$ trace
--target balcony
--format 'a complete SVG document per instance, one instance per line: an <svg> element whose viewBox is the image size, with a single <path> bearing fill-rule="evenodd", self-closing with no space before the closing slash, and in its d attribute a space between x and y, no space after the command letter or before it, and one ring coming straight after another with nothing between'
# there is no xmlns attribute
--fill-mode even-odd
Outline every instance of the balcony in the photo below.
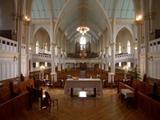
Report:
<svg viewBox="0 0 160 120"><path fill-rule="evenodd" d="M18 42L16 41L11 40L7 38L1 37L0 38L0 50L1 52L10 53L18 53ZM26 53L25 48L26 50L26 47L23 43L21 47L22 51L22 54L25 54Z"/></svg>
<svg viewBox="0 0 160 120"><path fill-rule="evenodd" d="M117 54L115 57L115 63L122 62L134 62L134 54L131 54L126 53L122 54Z"/></svg>
<svg viewBox="0 0 160 120"><path fill-rule="evenodd" d="M43 53L35 54L34 53L30 56L32 57L32 61L37 62L49 62L47 63L51 62L51 55L49 54L45 54Z"/></svg>

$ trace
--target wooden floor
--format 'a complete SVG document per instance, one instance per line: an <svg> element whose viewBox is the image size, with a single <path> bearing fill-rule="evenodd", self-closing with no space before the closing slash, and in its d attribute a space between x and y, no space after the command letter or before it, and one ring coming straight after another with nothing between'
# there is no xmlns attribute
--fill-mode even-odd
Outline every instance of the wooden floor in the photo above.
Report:
<svg viewBox="0 0 160 120"><path fill-rule="evenodd" d="M83 99L77 98L72 98L68 96L64 95L64 90L60 89L50 89L52 90L48 90L52 97L58 98L59 102L59 106L57 111L55 107L50 113L46 110L39 110L38 108L38 104L34 104L33 110L28 111L24 111L23 114L22 114L15 118L12 118L12 120L150 120L152 119L147 116L141 111L132 107L127 107L125 103L121 103L120 99L118 98L117 91L114 89L104 89L103 93L105 94L101 97L93 98L87 98Z"/></svg>

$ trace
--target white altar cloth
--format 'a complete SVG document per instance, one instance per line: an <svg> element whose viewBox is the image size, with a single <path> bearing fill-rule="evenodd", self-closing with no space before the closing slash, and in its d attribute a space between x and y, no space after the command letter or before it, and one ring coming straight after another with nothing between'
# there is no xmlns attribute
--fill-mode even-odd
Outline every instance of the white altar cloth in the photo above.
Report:
<svg viewBox="0 0 160 120"><path fill-rule="evenodd" d="M67 93L69 95L71 92L71 88L79 88L83 89L88 88L94 88L92 89L96 88L96 94L97 96L101 96L103 94L102 83L100 79L98 78L99 79L87 78L79 78L78 80L68 79L65 81L64 91L66 95Z"/></svg>

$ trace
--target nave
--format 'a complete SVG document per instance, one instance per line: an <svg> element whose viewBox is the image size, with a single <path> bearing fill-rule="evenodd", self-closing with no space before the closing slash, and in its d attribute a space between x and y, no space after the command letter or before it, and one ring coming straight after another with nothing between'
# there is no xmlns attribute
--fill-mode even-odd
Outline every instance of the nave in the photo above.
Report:
<svg viewBox="0 0 160 120"><path fill-rule="evenodd" d="M160 0L0 0L0 120L81 120L146 120L150 119L148 116L155 120L160 120L160 29ZM89 88L91 93L89 98L72 97L79 94L71 93L77 88L85 91ZM58 100L58 110L51 106L54 100ZM43 92L40 88L42 87L48 91ZM41 109L45 107L48 109Z"/></svg>
<svg viewBox="0 0 160 120"><path fill-rule="evenodd" d="M136 109L132 106L128 106L124 103L121 103L119 96L118 98L117 90L108 88L103 90L103 95L102 97L92 98L80 98L72 97L64 95L64 90L62 89L47 89L51 96L51 98L58 98L59 102L58 111L56 108L52 108L50 113L46 109L40 110L39 111L38 103L34 103L32 110L26 111L26 110L13 119L12 117L12 120L61 120L153 120L145 114L140 110Z"/></svg>

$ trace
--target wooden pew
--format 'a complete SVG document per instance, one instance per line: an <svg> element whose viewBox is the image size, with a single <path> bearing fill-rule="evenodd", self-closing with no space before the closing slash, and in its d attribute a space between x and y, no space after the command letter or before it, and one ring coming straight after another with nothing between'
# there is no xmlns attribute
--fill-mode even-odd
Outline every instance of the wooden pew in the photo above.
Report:
<svg viewBox="0 0 160 120"><path fill-rule="evenodd" d="M25 91L27 91L27 86L33 86L34 88L34 80L26 80L22 82L17 83L19 84L14 85L13 81L15 80L13 79L8 79L10 80L6 80L2 81L3 84L0 88L0 104L4 103L5 102L14 97L15 97L15 93L17 95L24 92Z"/></svg>
<svg viewBox="0 0 160 120"><path fill-rule="evenodd" d="M136 106L141 109L148 115L149 115L156 120L160 120L160 114L159 116L160 108L160 102L159 102L148 95L151 93L152 89L152 85L149 84L141 81L135 80L132 82L132 86L130 86L126 84L121 82L119 83L118 92L120 92L120 89L124 89L126 88L132 90L136 91L135 92L135 94Z"/></svg>
<svg viewBox="0 0 160 120"><path fill-rule="evenodd" d="M10 99L11 98L11 94L10 90L11 92L10 87L10 82L6 80L7 81L3 81L0 83L4 84L0 87L0 104Z"/></svg>
<svg viewBox="0 0 160 120"><path fill-rule="evenodd" d="M26 90L26 92L24 92L17 96L18 97L13 98L2 104L0 104L0 119L3 120L8 120L15 116L20 115L23 110L28 108L29 106L29 100L28 102L29 98L29 94Z"/></svg>
<svg viewBox="0 0 160 120"><path fill-rule="evenodd" d="M24 92L27 91L27 87L32 87L30 86L34 87L34 80L30 79L31 80L25 80L27 81L20 82L17 84L13 86L13 88L14 92L18 92L19 94Z"/></svg>
<svg viewBox="0 0 160 120"><path fill-rule="evenodd" d="M160 114L159 116L160 108L160 102L157 101L146 95L141 92L138 92L137 95L137 104L138 108L142 109L146 114L151 116L152 117L156 120L160 120Z"/></svg>

